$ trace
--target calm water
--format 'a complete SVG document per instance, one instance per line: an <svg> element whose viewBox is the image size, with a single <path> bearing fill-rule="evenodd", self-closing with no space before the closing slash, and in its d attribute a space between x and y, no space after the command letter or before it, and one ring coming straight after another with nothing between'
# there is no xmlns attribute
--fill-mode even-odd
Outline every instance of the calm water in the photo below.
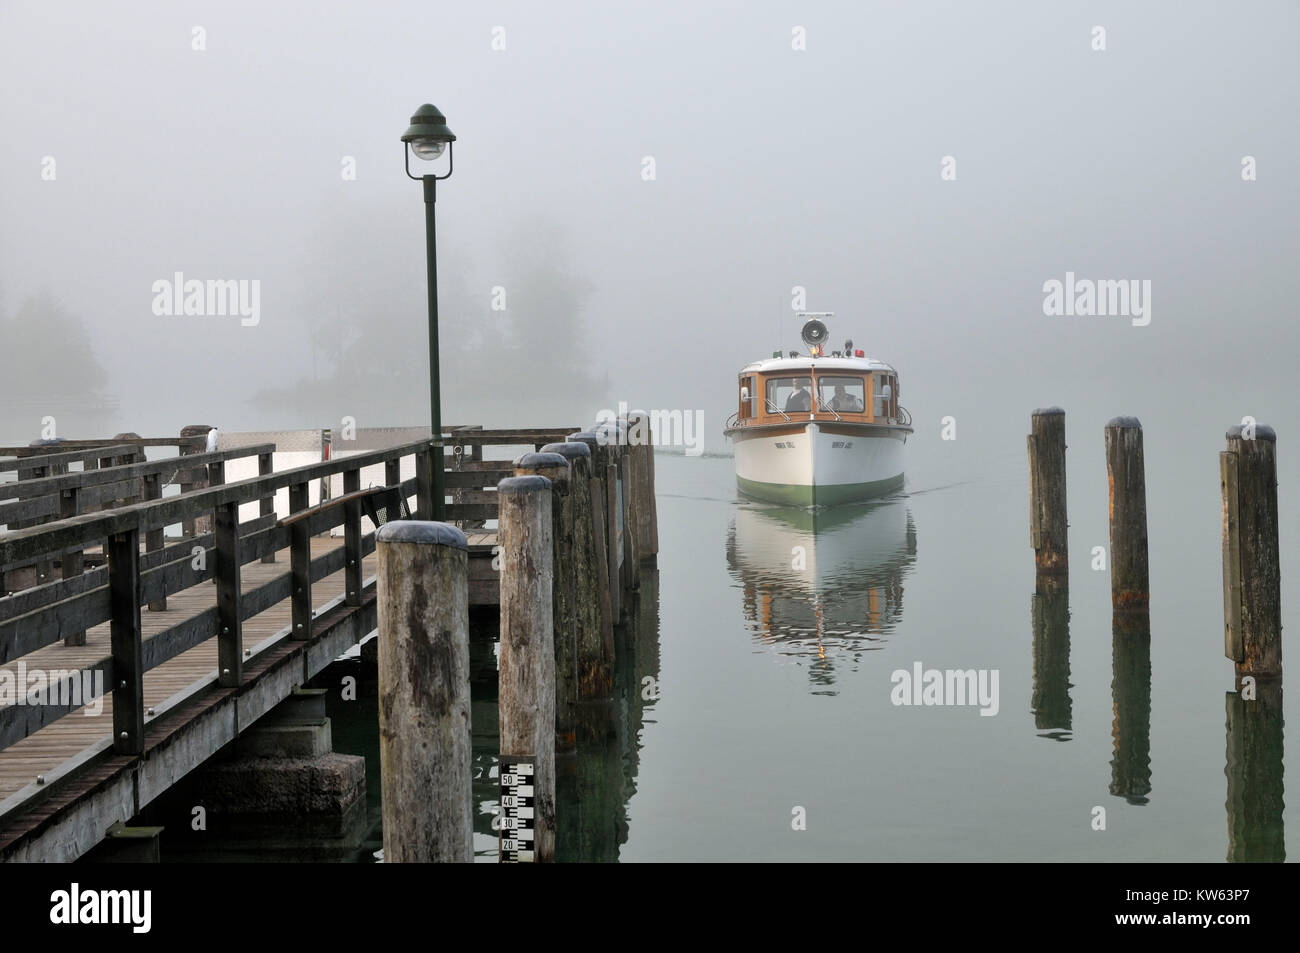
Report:
<svg viewBox="0 0 1300 953"><path fill-rule="evenodd" d="M621 635L618 692L611 706L588 713L594 740L560 765L560 859L643 861L718 860L1224 860L1232 829L1234 856L1279 860L1285 851L1280 722L1253 712L1240 716L1230 765L1225 697L1232 688L1232 665L1223 658L1216 473L1212 454L1204 478L1159 491L1164 469L1148 440L1152 592L1150 637L1112 634L1107 573L1090 569L1091 547L1106 542L1105 465L1070 450L1071 588L1035 601L1023 439L1010 451L991 455L972 478L927 480L924 454L904 493L872 504L813 513L738 501L730 458L657 456L661 552L658 573L647 573L633 624ZM476 848L484 861L495 856L495 647L481 641L474 647ZM923 668L997 670L997 715L981 716L977 707L895 706L891 673ZM379 845L377 745L373 684L364 682L360 702L331 701L336 750L365 754L369 762L370 815L343 859L367 859ZM349 668L335 666L316 683L331 688ZM1105 831L1091 829L1097 807L1105 808ZM1283 532L1284 579L1292 547ZM791 828L796 812L806 816L806 830Z"/></svg>

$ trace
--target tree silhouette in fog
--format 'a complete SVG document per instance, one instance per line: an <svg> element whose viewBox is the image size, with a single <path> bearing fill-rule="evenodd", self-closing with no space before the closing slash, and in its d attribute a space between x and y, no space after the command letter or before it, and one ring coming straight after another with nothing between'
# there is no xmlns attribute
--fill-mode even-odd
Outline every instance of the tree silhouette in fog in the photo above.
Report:
<svg viewBox="0 0 1300 953"><path fill-rule="evenodd" d="M115 400L106 393L109 377L95 352L84 321L67 311L47 289L25 299L12 316L0 316L0 340L9 359L0 380L0 401L5 409L4 439L36 438L41 435L43 417L55 417L59 436L78 437L78 429L93 435L114 410Z"/></svg>
<svg viewBox="0 0 1300 953"><path fill-rule="evenodd" d="M599 353L582 313L590 288L571 261L558 230L545 222L521 225L486 254L472 255L442 234L439 249L439 327L443 422L450 424L533 426L580 424L591 420L601 385L591 368ZM374 213L353 217L346 227L320 230L320 245L303 265L318 276L304 305L305 345L311 349L313 374L286 387L261 390L252 400L261 409L274 409L287 425L324 426L345 416L355 417L359 426L417 425L428 421L427 301L422 243L416 254L392 255L391 219ZM504 288L505 310L493 310L494 288Z"/></svg>

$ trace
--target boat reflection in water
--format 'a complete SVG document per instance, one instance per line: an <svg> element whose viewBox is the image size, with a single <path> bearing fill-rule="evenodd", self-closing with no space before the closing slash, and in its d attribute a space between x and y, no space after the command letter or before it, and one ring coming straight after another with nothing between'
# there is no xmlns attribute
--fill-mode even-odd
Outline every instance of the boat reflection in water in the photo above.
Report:
<svg viewBox="0 0 1300 953"><path fill-rule="evenodd" d="M916 559L916 532L906 499L897 498L864 505L817 509L742 505L737 508L727 540L728 568L743 592L744 620L756 644L807 667L815 694L834 694L837 665L855 671L864 653L878 648L902 617L903 581Z"/></svg>

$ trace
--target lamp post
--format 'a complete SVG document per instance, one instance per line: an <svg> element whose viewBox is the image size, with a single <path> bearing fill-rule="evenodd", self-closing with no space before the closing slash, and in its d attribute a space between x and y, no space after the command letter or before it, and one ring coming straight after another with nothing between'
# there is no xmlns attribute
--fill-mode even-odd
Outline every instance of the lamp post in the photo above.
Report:
<svg viewBox="0 0 1300 953"><path fill-rule="evenodd" d="M440 393L435 218L436 182L452 175L452 145L456 137L447 126L445 117L435 106L426 103L418 108L411 119L411 124L403 135L406 174L412 179L422 181L426 206L427 266L428 300L429 304L428 329L430 376L431 432L435 447L432 481L432 520L443 521L445 516L445 485L440 406ZM432 174L417 176L410 174L410 156L412 152L421 160L431 162L438 159L445 150L448 156L447 173L441 176Z"/></svg>

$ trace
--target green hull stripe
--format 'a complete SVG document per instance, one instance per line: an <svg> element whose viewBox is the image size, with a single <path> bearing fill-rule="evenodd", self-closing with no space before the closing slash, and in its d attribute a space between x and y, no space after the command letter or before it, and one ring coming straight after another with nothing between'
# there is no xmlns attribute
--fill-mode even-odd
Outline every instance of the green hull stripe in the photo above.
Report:
<svg viewBox="0 0 1300 953"><path fill-rule="evenodd" d="M737 476L739 490L748 497L769 502L801 506L830 505L860 501L883 495L901 488L904 482L904 474L882 480L852 484L843 484L816 486L767 483L750 480Z"/></svg>

